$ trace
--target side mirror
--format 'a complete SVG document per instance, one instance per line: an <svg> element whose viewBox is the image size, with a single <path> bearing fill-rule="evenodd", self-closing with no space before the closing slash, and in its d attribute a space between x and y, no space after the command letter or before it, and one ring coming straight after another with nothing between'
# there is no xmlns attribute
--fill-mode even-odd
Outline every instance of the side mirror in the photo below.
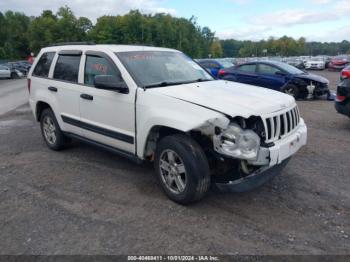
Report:
<svg viewBox="0 0 350 262"><path fill-rule="evenodd" d="M130 93L129 92L129 90L125 82L119 77L118 77L111 75L98 75L94 77L94 86L99 89L110 90L114 90L121 93L126 94Z"/></svg>

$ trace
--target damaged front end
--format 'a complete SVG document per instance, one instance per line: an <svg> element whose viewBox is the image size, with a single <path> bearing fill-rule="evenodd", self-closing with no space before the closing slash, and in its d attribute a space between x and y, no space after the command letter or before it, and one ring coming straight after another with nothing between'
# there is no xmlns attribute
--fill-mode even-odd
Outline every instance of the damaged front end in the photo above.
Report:
<svg viewBox="0 0 350 262"><path fill-rule="evenodd" d="M205 125L197 129L202 135L210 139L211 147L206 150L212 171L212 180L217 184L219 188L235 192L242 192L252 190L260 186L281 172L288 162L290 158L302 145L306 144L306 127L303 121L296 119L296 110L294 116L290 119L286 117L286 120L295 121L290 124L290 132L286 138L271 143L272 134L271 133L273 128L276 133L278 129L282 130L281 120L283 115L274 117L272 121L276 121L275 127L267 125L261 117L252 116L247 119L241 117L216 119L208 120ZM284 132L287 134L289 124L287 124ZM300 131L297 123L300 123Z"/></svg>
<svg viewBox="0 0 350 262"><path fill-rule="evenodd" d="M226 185L237 188L240 187L247 188L247 185L243 186L252 177L268 169L270 161L269 155L269 151L265 144L265 134L263 124L260 117L251 116L248 120L240 117L232 119L226 118L214 119L208 120L206 124L196 130L211 140L211 147L207 152L210 164L213 171L212 180L222 187Z"/></svg>

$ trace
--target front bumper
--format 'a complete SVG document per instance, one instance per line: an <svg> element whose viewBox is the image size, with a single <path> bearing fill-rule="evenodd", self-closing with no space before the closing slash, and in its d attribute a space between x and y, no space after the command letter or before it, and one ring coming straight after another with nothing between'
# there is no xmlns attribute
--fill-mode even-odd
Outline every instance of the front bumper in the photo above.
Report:
<svg viewBox="0 0 350 262"><path fill-rule="evenodd" d="M313 91L314 96L321 96L329 93L330 92L329 85L327 84L317 84L315 90L314 88L314 93Z"/></svg>
<svg viewBox="0 0 350 262"><path fill-rule="evenodd" d="M294 132L287 137L281 140L275 142L273 147L267 148L261 148L256 162L249 164L261 165L265 165L250 175L243 178L226 183L225 184L217 183L217 187L222 191L237 192L243 192L250 191L262 185L276 176L279 175L288 163L291 157L304 146L307 142L307 128L302 118L298 127Z"/></svg>
<svg viewBox="0 0 350 262"><path fill-rule="evenodd" d="M312 64L314 65L306 65L305 69L311 69L312 71L312 69L316 70L320 70L325 69L325 66L323 65L316 65Z"/></svg>
<svg viewBox="0 0 350 262"><path fill-rule="evenodd" d="M216 185L221 191L226 192L234 192L239 193L251 191L261 186L275 177L281 174L283 170L287 165L290 159L286 159L282 163L271 168L263 168L246 177L228 183L222 184L224 183L216 183Z"/></svg>
<svg viewBox="0 0 350 262"><path fill-rule="evenodd" d="M331 70L335 70L340 71L344 69L347 65L346 64L338 65L330 64L328 68Z"/></svg>
<svg viewBox="0 0 350 262"><path fill-rule="evenodd" d="M256 165L268 165L270 168L281 163L285 160L289 158L302 148L307 142L307 128L303 119L301 118L298 128L294 130L291 134L284 138L275 142L273 146L268 148L261 148L259 154L258 158L257 163L252 162L249 164ZM263 163L264 159L269 160L265 163Z"/></svg>

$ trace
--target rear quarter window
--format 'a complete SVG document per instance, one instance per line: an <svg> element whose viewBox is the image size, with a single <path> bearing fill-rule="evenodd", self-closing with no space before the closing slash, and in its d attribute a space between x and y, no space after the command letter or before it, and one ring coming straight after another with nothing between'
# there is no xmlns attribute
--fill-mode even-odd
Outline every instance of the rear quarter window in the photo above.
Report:
<svg viewBox="0 0 350 262"><path fill-rule="evenodd" d="M48 53L43 53L38 62L33 72L33 76L44 77L48 77L49 72L53 59L55 55L55 52L46 52Z"/></svg>
<svg viewBox="0 0 350 262"><path fill-rule="evenodd" d="M57 80L62 80L70 82L77 83L78 81L79 69L81 57L81 55L59 55L55 68L53 78Z"/></svg>

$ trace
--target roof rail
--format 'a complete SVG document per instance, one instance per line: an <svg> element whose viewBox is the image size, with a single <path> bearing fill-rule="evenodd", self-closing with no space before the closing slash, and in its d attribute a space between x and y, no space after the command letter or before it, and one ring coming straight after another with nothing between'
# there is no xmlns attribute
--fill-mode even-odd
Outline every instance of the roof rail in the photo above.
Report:
<svg viewBox="0 0 350 262"><path fill-rule="evenodd" d="M90 42L66 42L58 43L54 43L50 45L49 46L49 47L58 46L76 45L96 45L96 43L92 41L88 41Z"/></svg>

